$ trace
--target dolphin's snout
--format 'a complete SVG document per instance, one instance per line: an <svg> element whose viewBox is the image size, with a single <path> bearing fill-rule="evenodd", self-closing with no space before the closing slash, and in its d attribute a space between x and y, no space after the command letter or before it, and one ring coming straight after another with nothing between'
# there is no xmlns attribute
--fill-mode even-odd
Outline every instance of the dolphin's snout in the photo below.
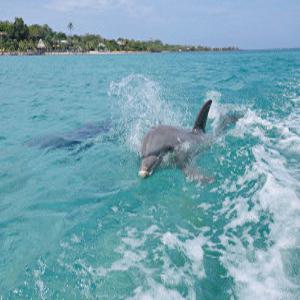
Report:
<svg viewBox="0 0 300 300"><path fill-rule="evenodd" d="M150 155L148 156L143 158L141 164L139 174L140 177L145 178L151 175L153 171L153 170L157 165L160 161L158 157L154 155Z"/></svg>
<svg viewBox="0 0 300 300"><path fill-rule="evenodd" d="M148 171L146 170L141 169L139 172L139 176L143 178L144 178L150 175Z"/></svg>

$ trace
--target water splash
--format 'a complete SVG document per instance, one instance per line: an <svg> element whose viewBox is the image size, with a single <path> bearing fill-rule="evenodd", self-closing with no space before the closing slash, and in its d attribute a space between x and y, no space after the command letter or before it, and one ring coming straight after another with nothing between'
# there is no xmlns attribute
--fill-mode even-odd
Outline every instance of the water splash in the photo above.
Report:
<svg viewBox="0 0 300 300"><path fill-rule="evenodd" d="M185 118L185 114L171 106L162 96L160 84L142 75L130 75L117 82L111 82L108 95L117 97L117 104L116 102L117 109L120 113L120 127L124 129L123 134L127 145L132 151L139 152L142 139L147 130L154 126L161 124L165 124L177 126L181 126L182 122Z"/></svg>
<svg viewBox="0 0 300 300"><path fill-rule="evenodd" d="M213 103L210 109L208 116L209 119L213 119L215 123L218 120L222 112L222 104L220 104L221 94L220 92L213 90L206 92L205 101L212 99ZM213 126L214 128L214 125Z"/></svg>
<svg viewBox="0 0 300 300"><path fill-rule="evenodd" d="M224 133L229 126L235 124L245 113L245 107L241 106L238 107L233 104L224 104L220 102L222 95L220 92L212 90L206 93L205 101L210 99L213 101L208 116L208 118L212 120L212 124L211 124L214 135L217 137Z"/></svg>

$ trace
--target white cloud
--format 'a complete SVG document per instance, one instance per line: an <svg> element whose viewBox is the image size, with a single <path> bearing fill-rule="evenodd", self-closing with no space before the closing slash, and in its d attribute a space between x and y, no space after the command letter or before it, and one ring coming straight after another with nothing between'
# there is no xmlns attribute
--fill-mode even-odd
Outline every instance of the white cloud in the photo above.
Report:
<svg viewBox="0 0 300 300"><path fill-rule="evenodd" d="M81 9L90 9L103 10L111 7L118 6L122 5L123 0L61 0L53 0L49 5L50 7L60 11L71 11Z"/></svg>
<svg viewBox="0 0 300 300"><path fill-rule="evenodd" d="M84 9L100 11L101 12L110 9L118 9L125 10L127 13L132 14L142 13L143 14L150 12L151 8L140 3L138 3L142 1L134 0L52 0L48 6L49 8L64 12L81 10Z"/></svg>

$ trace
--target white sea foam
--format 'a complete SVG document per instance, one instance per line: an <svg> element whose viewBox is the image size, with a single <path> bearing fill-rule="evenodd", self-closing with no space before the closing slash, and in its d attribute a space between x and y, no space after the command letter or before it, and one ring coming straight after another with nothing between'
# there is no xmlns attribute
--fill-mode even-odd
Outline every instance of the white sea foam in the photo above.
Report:
<svg viewBox="0 0 300 300"><path fill-rule="evenodd" d="M150 280L150 284L148 288L146 290L142 287L140 287L136 288L134 292L134 296L127 299L136 300L154 300L158 299L171 300L181 300L185 299L180 295L180 293L175 290L169 289L158 283L152 280Z"/></svg>
<svg viewBox="0 0 300 300"><path fill-rule="evenodd" d="M224 182L221 188L225 193L237 191L251 182L256 182L246 195L227 199L223 203L223 209L219 212L224 215L228 221L224 229L224 233L220 238L222 245L226 247L221 259L223 264L235 281L238 299L295 299L299 297L300 284L299 277L288 270L297 262L290 261L282 254L286 251L299 251L300 241L300 200L299 193L300 189L299 174L296 165L290 165L284 155L290 151L299 156L298 150L300 145L299 128L299 116L296 110L283 120L265 120L252 110L248 110L244 117L238 123L232 134L241 137L246 135L259 138L261 144L257 144L251 149L254 157L254 162L246 168L244 175L240 176L236 182ZM266 246L257 247L258 232L254 237L249 231L257 226L269 227L269 233L265 232L262 236ZM232 232L243 229L242 237L239 237ZM276 132L279 137L274 137L268 133L272 130Z"/></svg>
<svg viewBox="0 0 300 300"><path fill-rule="evenodd" d="M160 228L156 225L152 225L141 232L135 228L127 227L116 234L120 243L113 251L121 256L106 267L94 265L83 258L70 262L65 262L65 255L61 254L59 260L59 264L80 279L79 281L81 293L84 298L93 298L92 286L102 278L121 272L126 272L131 273L134 269L134 274L138 274L143 280L143 284L136 287L132 294L128 299L185 299L196 300L195 287L195 278L202 279L205 275L203 264L203 252L202 248L207 241L200 232L198 236L195 236L185 229L178 227L178 232L174 233L168 232L162 232ZM181 254L185 257L184 264L180 266L175 265L169 252L170 249ZM158 271L157 266L150 267L147 262L152 255L155 262L160 260L161 267L159 272L160 279L157 278ZM185 284L188 289L184 297L178 290L178 286ZM147 244L156 241L157 245L153 248L146 247ZM72 249L66 249L62 248L68 252ZM75 242L74 247L78 245ZM207 230L206 227L203 232Z"/></svg>
<svg viewBox="0 0 300 300"><path fill-rule="evenodd" d="M200 235L201 236L190 238L192 239L187 239L184 241L180 241L182 240L178 239L177 235L169 232L165 232L167 233L163 234L161 239L163 243L166 247L173 248L177 248L182 251L191 262L192 262L191 265L194 272L197 276L201 277L205 276L202 264L203 260L203 252L202 248L206 241L206 239Z"/></svg>
<svg viewBox="0 0 300 300"><path fill-rule="evenodd" d="M40 298L44 300L45 298L46 300L47 289L43 280L42 281L42 276L44 275L46 267L45 263L40 259L38 261L38 268L33 271L33 276L35 280L35 284L39 292Z"/></svg>
<svg viewBox="0 0 300 300"><path fill-rule="evenodd" d="M217 91L211 90L206 93L205 100L206 101L210 99L213 101L208 115L208 118L212 120L212 127L213 131L215 134L219 134L220 128L221 130L222 123L226 118L229 114L240 114L244 113L245 109L245 107L241 105L238 107L232 104L226 104L220 103L221 97L221 93Z"/></svg>

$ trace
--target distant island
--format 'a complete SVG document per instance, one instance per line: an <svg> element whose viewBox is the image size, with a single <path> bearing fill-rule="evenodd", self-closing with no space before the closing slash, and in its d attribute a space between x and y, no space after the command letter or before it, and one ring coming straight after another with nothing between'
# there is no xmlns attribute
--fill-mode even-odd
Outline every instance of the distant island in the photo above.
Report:
<svg viewBox="0 0 300 300"><path fill-rule="evenodd" d="M15 18L14 22L4 21L0 21L0 55L19 55L64 54L97 54L153 52L182 52L205 51L227 51L240 50L236 47L229 47L215 48L204 46L199 46L177 45L166 44L159 40L153 40L145 41L122 38L114 39L108 39L96 34L90 34L80 35L72 34L73 26L72 21L67 25L70 35L63 32L57 32L53 30L47 25L40 25L36 24L30 25L25 24L22 18Z"/></svg>

